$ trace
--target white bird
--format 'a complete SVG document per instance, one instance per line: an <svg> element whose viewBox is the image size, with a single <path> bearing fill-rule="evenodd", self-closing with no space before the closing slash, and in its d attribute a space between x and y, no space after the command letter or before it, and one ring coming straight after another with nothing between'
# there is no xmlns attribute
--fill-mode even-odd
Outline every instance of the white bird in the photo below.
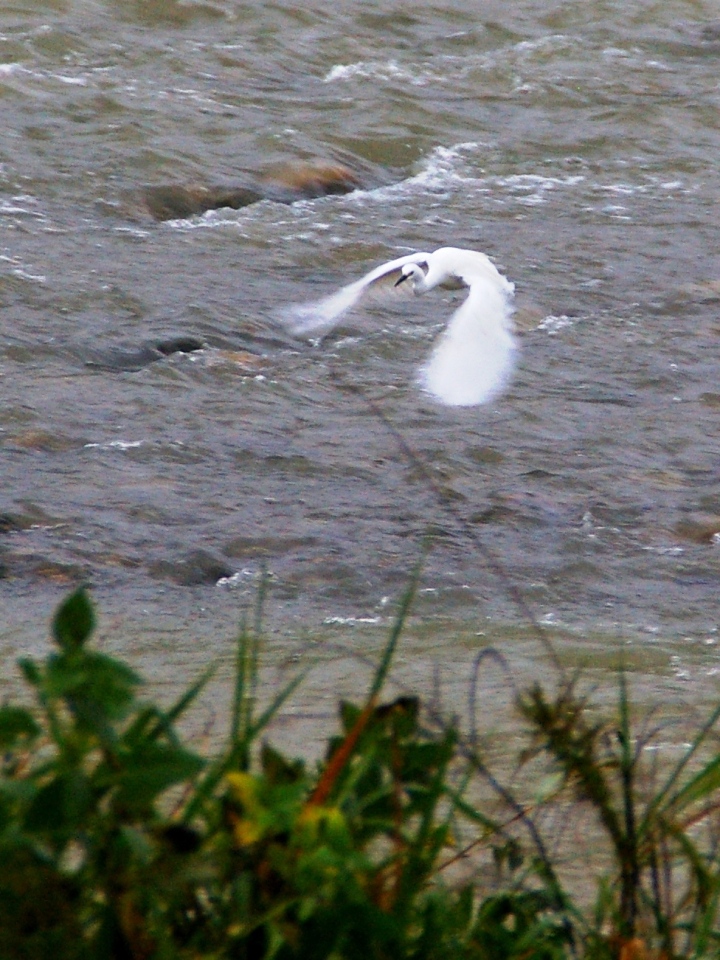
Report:
<svg viewBox="0 0 720 960"><path fill-rule="evenodd" d="M335 326L345 312L355 305L363 295L381 285L383 281L395 280L395 288L408 279L415 294L419 295L439 286L468 289L467 297L453 315L419 374L419 384L441 402L453 406L472 406L492 400L506 385L512 372L516 349L511 320L514 285L501 275L485 254L471 250L444 246L431 253L421 252L410 254L385 263L333 294L316 302L292 307L285 314L285 322L295 334L302 335L319 331L323 333Z"/></svg>

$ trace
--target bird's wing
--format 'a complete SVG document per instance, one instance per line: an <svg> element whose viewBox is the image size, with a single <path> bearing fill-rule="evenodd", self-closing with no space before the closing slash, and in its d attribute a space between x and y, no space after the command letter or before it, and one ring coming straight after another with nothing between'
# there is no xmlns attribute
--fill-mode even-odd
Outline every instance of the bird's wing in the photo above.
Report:
<svg viewBox="0 0 720 960"><path fill-rule="evenodd" d="M477 287L481 290L485 285L494 286L505 291L506 296L511 297L514 291L514 285L502 274L498 270L492 261L484 254L478 251L450 247L437 249L433 256L435 264L441 266L461 284L469 288Z"/></svg>
<svg viewBox="0 0 720 960"><path fill-rule="evenodd" d="M468 296L451 318L447 328L440 336L427 362L420 370L419 383L440 402L453 406L471 406L487 402L499 394L508 383L514 367L516 348L510 321L512 306L507 285L498 283L496 279L480 280L475 276Z"/></svg>
<svg viewBox="0 0 720 960"><path fill-rule="evenodd" d="M399 278L402 266L409 263L423 264L427 262L430 254L421 252L404 256L380 265L356 281L345 286L329 296L313 302L292 305L284 309L280 315L280 319L294 334L301 335L316 332L327 332L338 323L341 317L365 295L380 288L391 289L395 280Z"/></svg>

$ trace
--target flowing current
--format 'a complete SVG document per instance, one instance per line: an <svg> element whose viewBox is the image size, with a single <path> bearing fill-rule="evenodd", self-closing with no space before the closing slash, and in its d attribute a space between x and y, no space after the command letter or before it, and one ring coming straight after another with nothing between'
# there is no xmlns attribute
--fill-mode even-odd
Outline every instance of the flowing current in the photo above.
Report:
<svg viewBox="0 0 720 960"><path fill-rule="evenodd" d="M698 698L715 693L720 583L720 269L718 237L720 130L720 10L713 2L430 2L238 3L227 0L8 0L0 8L0 375L2 656L9 677L17 653L43 651L51 608L75 583L88 582L100 609L100 640L160 682L182 687L210 660L230 656L235 628L267 569L266 651L276 676L310 645L324 665L307 690L332 704L343 682L358 690L356 654L376 652L428 534L432 533L400 667L412 685L443 663L453 698L480 644L493 643L520 671L541 659L513 587L571 658L602 668L620 645L653 694ZM291 337L275 319L282 305L320 298L386 260L447 245L482 249L516 286L521 357L509 391L486 407L441 407L419 389L413 375L458 301L453 293L429 295L410 304L367 304L320 344ZM238 185L295 163L319 161L344 165L358 177L358 190L287 204L270 199L159 221L140 202L147 186ZM402 434L414 463L367 400ZM442 492L440 503L419 463Z"/></svg>

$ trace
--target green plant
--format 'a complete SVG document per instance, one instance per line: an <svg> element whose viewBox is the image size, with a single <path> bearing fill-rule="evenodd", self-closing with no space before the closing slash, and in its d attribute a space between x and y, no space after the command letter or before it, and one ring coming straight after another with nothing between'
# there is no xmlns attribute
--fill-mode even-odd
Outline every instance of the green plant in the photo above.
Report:
<svg viewBox="0 0 720 960"><path fill-rule="evenodd" d="M54 618L52 632L58 649L40 665L28 658L19 664L38 701L39 714L6 705L0 711L0 741L4 747L0 800L0 957L85 957L84 942L111 944L120 938L137 864L148 861L151 849L163 850L165 821L157 800L172 786L193 780L204 766L204 760L181 745L172 724L182 705L167 711L136 701L140 678L125 664L86 647L94 626L94 613L85 592L79 590L63 603ZM201 683L183 701L189 702Z"/></svg>
<svg viewBox="0 0 720 960"><path fill-rule="evenodd" d="M80 589L62 604L53 621L54 650L41 664L27 658L19 665L38 702L35 710L6 705L0 709L0 744L4 750L0 781L0 956L4 958L108 958L441 956L472 940L474 897L472 890L453 891L436 882L437 864L450 838L454 808L446 789L448 770L455 758L456 731L432 737L421 732L417 700L405 697L383 706L378 699L412 594L410 588L364 706L342 705L342 733L330 741L327 760L312 771L258 741L272 716L295 686L295 680L263 711L255 711L259 630L243 629L238 646L235 699L228 741L219 756L208 762L183 745L175 725L208 680L207 673L167 710L141 700L142 680L126 664L89 648L95 618L87 593Z"/></svg>
<svg viewBox="0 0 720 960"><path fill-rule="evenodd" d="M720 708L708 719L681 760L658 781L648 775L644 737L635 734L625 678L621 673L617 719L593 721L590 705L565 678L553 698L538 685L522 694L519 708L532 727L532 743L520 753L518 771L531 759L552 764L562 775L547 782L573 786L576 802L595 810L614 857L614 870L598 876L595 908L586 908L565 888L539 824L546 806L567 801L558 785L530 804L492 775L474 736L466 740L452 722L425 728L420 702L410 695L382 703L381 694L414 592L415 577L406 593L364 703L341 703L339 732L329 738L326 758L312 767L261 741L273 717L302 678L295 678L264 708L257 688L262 590L253 628L243 627L238 641L234 700L226 743L216 757L204 758L184 744L176 725L209 680L210 670L167 709L142 699L142 679L124 663L90 648L95 613L85 590L76 591L60 606L51 626L56 648L42 661L20 660L21 670L35 697L35 708L0 705L0 959L5 960L353 960L363 958L494 960L708 960L720 954L720 856L717 830L720 759L707 753ZM475 799L478 775L493 787L499 802L491 817ZM446 879L462 857L476 857L477 872L461 882Z"/></svg>
<svg viewBox="0 0 720 960"><path fill-rule="evenodd" d="M620 670L617 721L591 721L588 701L577 693L573 682L562 684L556 699L549 699L538 684L520 697L520 710L533 726L537 744L555 760L580 802L591 804L608 839L615 864L615 875L600 883L595 922L588 936L599 956L607 946L611 955L634 957L635 951L655 949L662 959L715 957L720 954L720 863L717 846L717 816L720 809L720 761L709 739L720 718L720 708L715 710L676 764L667 772L658 787L647 759L648 739L634 732L625 672ZM710 759L698 760L703 749L710 750Z"/></svg>

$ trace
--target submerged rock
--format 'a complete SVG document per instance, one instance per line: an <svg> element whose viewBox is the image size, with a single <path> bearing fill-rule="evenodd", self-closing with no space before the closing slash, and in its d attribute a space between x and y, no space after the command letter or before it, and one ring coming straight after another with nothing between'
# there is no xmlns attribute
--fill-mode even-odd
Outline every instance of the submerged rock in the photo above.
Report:
<svg viewBox="0 0 720 960"><path fill-rule="evenodd" d="M39 428L29 428L7 436L7 445L29 450L41 451L49 453L59 453L75 449L79 449L82 445L82 441L75 437L65 435L56 431Z"/></svg>
<svg viewBox="0 0 720 960"><path fill-rule="evenodd" d="M683 518L676 525L676 533L683 538L699 544L716 544L720 535L720 516L699 515Z"/></svg>
<svg viewBox="0 0 720 960"><path fill-rule="evenodd" d="M0 579L17 580L15 579L28 580L37 579L64 585L77 585L90 582L90 569L80 563L62 562L35 552L27 552L13 551L5 549L0 556Z"/></svg>
<svg viewBox="0 0 720 960"><path fill-rule="evenodd" d="M205 584L214 583L223 578L232 576L234 571L224 559L218 557L203 549L197 549L189 552L184 559L158 561L150 565L150 574L158 578L168 579L182 586L195 586Z"/></svg>
<svg viewBox="0 0 720 960"><path fill-rule="evenodd" d="M109 370L129 372L138 371L153 363L164 359L176 353L190 353L203 349L205 345L200 339L192 336L181 335L135 346L119 347L111 347L104 349L90 349L86 351L83 358L86 366Z"/></svg>
<svg viewBox="0 0 720 960"><path fill-rule="evenodd" d="M302 199L312 199L329 195L340 195L348 193L362 186L359 176L343 164L320 161L298 162L282 165L260 178L259 185L266 199L289 203Z"/></svg>
<svg viewBox="0 0 720 960"><path fill-rule="evenodd" d="M230 350L222 349L213 352L209 357L208 361L208 365L229 364L239 368L242 373L250 375L258 373L268 368L269 362L267 357L244 350Z"/></svg>
<svg viewBox="0 0 720 960"><path fill-rule="evenodd" d="M256 178L248 178L243 184L228 186L208 186L200 184L181 185L177 184L147 185L140 190L140 199L146 211L156 220L182 219L211 210L224 208L239 209L264 199L285 203L331 195L348 193L362 186L359 177L345 165L333 162L313 161L286 164Z"/></svg>
<svg viewBox="0 0 720 960"><path fill-rule="evenodd" d="M187 218L213 209L226 208L238 209L263 199L263 194L253 187L236 187L236 188L191 184L189 185L166 185L144 186L141 191L141 196L149 214L155 219L160 221Z"/></svg>
<svg viewBox="0 0 720 960"><path fill-rule="evenodd" d="M169 356L175 353L190 353L198 351L204 348L205 344L197 338L186 335L182 335L157 341L155 345L156 349L164 356Z"/></svg>

